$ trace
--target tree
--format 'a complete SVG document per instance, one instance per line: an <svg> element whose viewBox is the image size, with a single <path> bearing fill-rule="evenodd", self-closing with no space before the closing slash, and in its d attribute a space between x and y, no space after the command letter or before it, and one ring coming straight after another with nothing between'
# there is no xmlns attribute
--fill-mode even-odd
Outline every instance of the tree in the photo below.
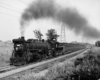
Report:
<svg viewBox="0 0 100 80"><path fill-rule="evenodd" d="M46 34L48 40L57 40L57 39L59 36L55 30L56 29L49 29L47 33Z"/></svg>
<svg viewBox="0 0 100 80"><path fill-rule="evenodd" d="M35 30L33 31L35 35L35 37L39 40L41 40L43 35L40 30Z"/></svg>

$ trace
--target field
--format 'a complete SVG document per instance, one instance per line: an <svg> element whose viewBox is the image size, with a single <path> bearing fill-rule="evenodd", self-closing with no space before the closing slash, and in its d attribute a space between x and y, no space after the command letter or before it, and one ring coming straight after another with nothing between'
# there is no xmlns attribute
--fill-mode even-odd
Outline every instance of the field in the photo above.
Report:
<svg viewBox="0 0 100 80"><path fill-rule="evenodd" d="M9 65L9 59L12 53L13 48L13 44L12 43L4 42L0 42L0 67L2 67L8 65Z"/></svg>

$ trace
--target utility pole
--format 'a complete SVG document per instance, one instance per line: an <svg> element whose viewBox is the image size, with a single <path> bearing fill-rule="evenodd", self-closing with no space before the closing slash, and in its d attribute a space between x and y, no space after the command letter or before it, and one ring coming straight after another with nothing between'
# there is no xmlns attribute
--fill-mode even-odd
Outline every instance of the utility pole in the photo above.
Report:
<svg viewBox="0 0 100 80"><path fill-rule="evenodd" d="M66 34L65 30L66 32L65 27L61 22L61 30L60 41L64 43L65 41L66 43Z"/></svg>

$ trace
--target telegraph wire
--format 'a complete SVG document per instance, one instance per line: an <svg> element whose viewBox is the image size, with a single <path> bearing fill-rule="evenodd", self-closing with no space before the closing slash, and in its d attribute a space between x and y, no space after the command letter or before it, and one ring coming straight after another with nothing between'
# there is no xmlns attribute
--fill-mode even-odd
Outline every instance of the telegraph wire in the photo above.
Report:
<svg viewBox="0 0 100 80"><path fill-rule="evenodd" d="M11 9L7 7L1 6L0 4L0 8L1 7L14 11L18 13L22 13L16 10L12 9Z"/></svg>
<svg viewBox="0 0 100 80"><path fill-rule="evenodd" d="M9 5L1 2L0 3L1 4L14 8L16 7L14 7ZM21 10L22 9L16 8L17 9Z"/></svg>
<svg viewBox="0 0 100 80"><path fill-rule="evenodd" d="M9 14L2 12L0 12L0 13L5 15L9 15L13 17L19 18L21 17Z"/></svg>

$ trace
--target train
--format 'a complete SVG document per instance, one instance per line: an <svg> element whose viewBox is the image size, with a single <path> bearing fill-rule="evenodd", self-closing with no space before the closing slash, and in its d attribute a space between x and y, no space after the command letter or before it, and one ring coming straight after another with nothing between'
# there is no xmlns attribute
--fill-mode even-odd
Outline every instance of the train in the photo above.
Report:
<svg viewBox="0 0 100 80"><path fill-rule="evenodd" d="M55 40L43 40L31 39L25 40L25 39L24 37L20 37L22 38L14 39L12 41L14 45L13 48L12 56L11 54L10 61L10 65L19 66L19 65L23 65L35 62L41 61L47 59L48 59L62 55L66 54L65 53L65 52L79 50L84 48L84 46L79 44L73 44L65 43L61 43Z"/></svg>
<svg viewBox="0 0 100 80"><path fill-rule="evenodd" d="M14 49L12 53L12 55L10 59L10 65L22 65L33 62L39 61L44 59L49 58L56 56L57 50L59 52L63 50L63 46L59 46L59 43L57 41L53 40L52 41L48 40L44 40L30 39L26 40L24 39L26 38L22 37L18 39L13 39L12 41L14 45Z"/></svg>

